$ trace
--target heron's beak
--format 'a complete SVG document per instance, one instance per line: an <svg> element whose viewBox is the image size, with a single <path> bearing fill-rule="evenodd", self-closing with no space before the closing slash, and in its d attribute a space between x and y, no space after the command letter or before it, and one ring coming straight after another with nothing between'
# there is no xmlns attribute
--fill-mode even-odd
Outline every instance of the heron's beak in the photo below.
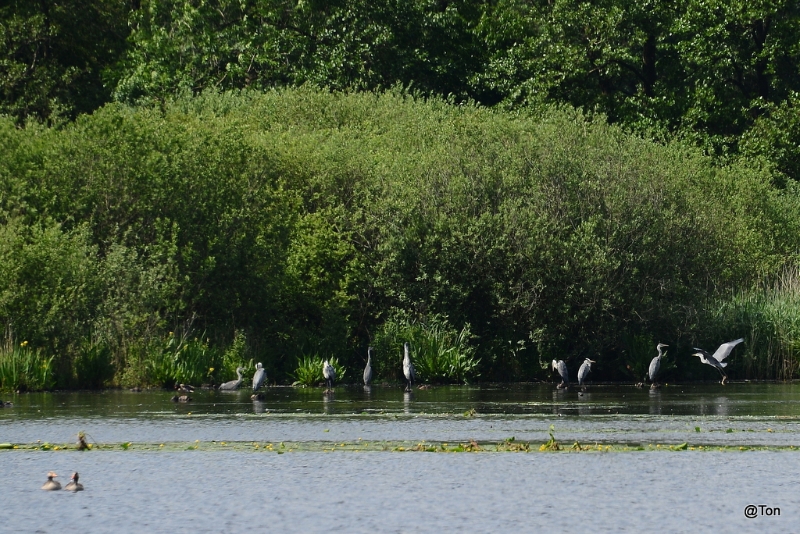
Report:
<svg viewBox="0 0 800 534"><path fill-rule="evenodd" d="M598 363L596 361L590 360L589 359L590 363Z"/></svg>

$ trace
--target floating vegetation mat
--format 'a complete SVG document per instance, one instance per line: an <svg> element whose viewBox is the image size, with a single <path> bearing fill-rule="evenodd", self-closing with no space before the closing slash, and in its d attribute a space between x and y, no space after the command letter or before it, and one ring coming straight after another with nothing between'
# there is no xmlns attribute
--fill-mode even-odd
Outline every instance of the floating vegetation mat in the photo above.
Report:
<svg viewBox="0 0 800 534"><path fill-rule="evenodd" d="M22 444L0 443L0 454L16 451L66 451L90 453L94 451L148 451L152 452L165 451L228 451L262 453L319 452L417 452L444 453L498 453L502 452L543 453L602 453L644 451L678 452L683 451L800 451L800 446L736 446L694 445L689 443L667 444L580 443L564 444L552 439L545 442L529 442L517 441L513 437L500 441L433 442L427 441L368 441L364 440L335 442L329 441L275 442L240 441L207 441L154 443L132 442L99 444L91 443L82 448L76 444L55 444L44 442Z"/></svg>

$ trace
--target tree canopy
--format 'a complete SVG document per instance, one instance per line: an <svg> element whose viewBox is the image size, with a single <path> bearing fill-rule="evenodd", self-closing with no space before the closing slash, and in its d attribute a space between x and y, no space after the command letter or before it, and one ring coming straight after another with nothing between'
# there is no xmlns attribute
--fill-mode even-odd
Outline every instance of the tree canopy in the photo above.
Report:
<svg viewBox="0 0 800 534"><path fill-rule="evenodd" d="M132 0L128 2L72 0L14 1L0 7L0 110L24 121L28 116L48 120L90 112L112 99L127 102L166 99L178 93L248 88L263 89L308 84L331 90L385 90L398 84L419 94L514 108L556 103L568 104L605 115L608 120L656 138L675 135L686 138L718 157L740 154L767 159L781 176L799 177L791 161L797 157L795 128L786 122L786 113L800 88L800 5L790 0L695 0L630 2L618 0L376 0L372 1L262 0ZM784 139L777 151L751 138L764 135Z"/></svg>

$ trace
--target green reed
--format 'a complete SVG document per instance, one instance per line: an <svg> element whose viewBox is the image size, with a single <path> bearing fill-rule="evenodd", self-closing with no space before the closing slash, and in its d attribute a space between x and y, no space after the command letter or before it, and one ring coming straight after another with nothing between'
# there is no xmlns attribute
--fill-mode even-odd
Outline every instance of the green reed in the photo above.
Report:
<svg viewBox="0 0 800 534"><path fill-rule="evenodd" d="M216 383L220 381L223 359L223 354L219 350L209 346L208 340L201 337L188 338L171 333L161 350L152 351L148 362L151 382L162 387L170 387L177 383L183 383L193 385Z"/></svg>
<svg viewBox="0 0 800 534"><path fill-rule="evenodd" d="M745 337L744 349L731 365L736 374L744 378L769 378L788 380L800 376L800 267L789 267L773 283L764 283L752 290L735 293L729 298L718 303L709 314L709 337L722 341L739 337Z"/></svg>
<svg viewBox="0 0 800 534"><path fill-rule="evenodd" d="M317 354L312 355L304 355L297 359L297 365L293 374L295 380L293 385L310 387L315 386L324 381L323 370L323 358ZM346 376L346 370L336 357L331 357L327 360L334 369L336 373L336 378L335 382L342 383Z"/></svg>
<svg viewBox="0 0 800 534"><path fill-rule="evenodd" d="M53 357L46 357L37 349L31 348L26 340L18 344L8 337L0 348L0 390L13 391L35 391L52 389L55 384L55 377L53 371Z"/></svg>
<svg viewBox="0 0 800 534"><path fill-rule="evenodd" d="M402 353L402 344L407 341L411 344L411 357L419 380L428 382L451 383L466 383L477 376L480 359L475 357L475 348L468 343L472 336L469 324L464 325L461 330L455 330L444 316L432 316L417 321L404 314L399 314L386 322L376 336L375 343L378 375L391 376L396 374L401 367L402 358L394 355Z"/></svg>

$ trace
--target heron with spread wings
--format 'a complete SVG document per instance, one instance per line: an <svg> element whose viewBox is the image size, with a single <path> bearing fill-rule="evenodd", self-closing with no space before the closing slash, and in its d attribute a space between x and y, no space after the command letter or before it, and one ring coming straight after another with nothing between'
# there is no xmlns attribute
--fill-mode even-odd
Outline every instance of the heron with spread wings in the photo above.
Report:
<svg viewBox="0 0 800 534"><path fill-rule="evenodd" d="M723 385L727 383L727 375L724 370L728 363L723 362L731 353L736 346L745 340L741 338L736 340L721 344L713 355L702 349L694 347L697 352L691 355L699 357L702 363L712 366L721 374L722 378L721 382Z"/></svg>

